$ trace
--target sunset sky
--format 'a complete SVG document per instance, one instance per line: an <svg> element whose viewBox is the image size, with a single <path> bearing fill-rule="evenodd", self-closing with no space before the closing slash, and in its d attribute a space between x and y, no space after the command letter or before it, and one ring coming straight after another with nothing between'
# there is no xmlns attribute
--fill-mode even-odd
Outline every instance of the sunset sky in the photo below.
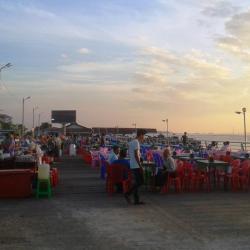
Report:
<svg viewBox="0 0 250 250"><path fill-rule="evenodd" d="M221 1L217 0L80 0L76 1L56 0L11 0L0 0L0 65L11 62L13 67L1 71L0 108L2 112L13 116L15 122L21 122L22 97L31 96L31 100L27 100L25 104L26 111L25 116L26 126L32 127L32 108L39 105L42 121L49 121L51 109L77 109L77 121L84 126L107 126L132 127L133 122L139 127L154 127L160 130L165 129L162 119L169 118L169 130L177 132L210 132L229 133L243 131L243 117L233 112L243 107L247 107L247 126L250 128L250 0Z"/></svg>

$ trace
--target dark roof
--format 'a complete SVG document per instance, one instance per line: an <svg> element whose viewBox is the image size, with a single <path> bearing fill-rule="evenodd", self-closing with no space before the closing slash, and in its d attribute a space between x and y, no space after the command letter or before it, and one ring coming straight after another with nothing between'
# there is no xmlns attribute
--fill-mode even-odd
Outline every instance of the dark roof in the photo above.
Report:
<svg viewBox="0 0 250 250"><path fill-rule="evenodd" d="M91 133L92 130L91 129L80 125L76 123L72 123L66 126L66 132L69 133Z"/></svg>
<svg viewBox="0 0 250 250"><path fill-rule="evenodd" d="M72 123L66 126L66 133L67 135L74 134L90 134L92 130L91 129L80 125L76 123ZM63 128L51 127L53 128L49 128L45 130L49 133L51 132L54 133L63 133Z"/></svg>
<svg viewBox="0 0 250 250"><path fill-rule="evenodd" d="M4 114L0 114L0 122L9 123L12 121L12 117L8 115Z"/></svg>

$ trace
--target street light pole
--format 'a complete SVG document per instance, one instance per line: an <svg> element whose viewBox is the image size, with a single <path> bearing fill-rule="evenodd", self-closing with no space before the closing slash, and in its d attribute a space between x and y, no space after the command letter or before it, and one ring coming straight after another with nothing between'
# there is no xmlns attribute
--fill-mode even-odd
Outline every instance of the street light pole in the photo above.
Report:
<svg viewBox="0 0 250 250"><path fill-rule="evenodd" d="M166 122L166 133L168 145L169 145L169 136L168 123L168 118L166 118L166 119L161 121Z"/></svg>
<svg viewBox="0 0 250 250"><path fill-rule="evenodd" d="M13 65L10 63L8 63L0 67L0 74L3 69L11 67Z"/></svg>
<svg viewBox="0 0 250 250"><path fill-rule="evenodd" d="M135 127L135 133L136 135L137 131L136 123L131 124Z"/></svg>
<svg viewBox="0 0 250 250"><path fill-rule="evenodd" d="M40 137L40 126L42 125L40 123L41 119L40 121L42 113L39 113L38 120L38 130L39 128L38 134Z"/></svg>
<svg viewBox="0 0 250 250"><path fill-rule="evenodd" d="M34 107L33 108L33 120L32 133L32 134L34 138L35 126L35 110L39 109L38 108L38 106Z"/></svg>
<svg viewBox="0 0 250 250"><path fill-rule="evenodd" d="M245 106L243 109L242 107L242 111L244 119L244 135L245 147L245 151L247 151L247 142L246 127L246 117L245 116L246 110Z"/></svg>
<svg viewBox="0 0 250 250"><path fill-rule="evenodd" d="M3 69L11 67L13 65L10 63L8 63L0 67L0 81L1 79L1 72Z"/></svg>
<svg viewBox="0 0 250 250"><path fill-rule="evenodd" d="M234 112L237 114L241 114L242 113L243 114L244 128L244 137L245 151L247 150L247 141L246 126L246 117L245 112L246 114L246 109L244 106L242 109L242 112L238 111Z"/></svg>
<svg viewBox="0 0 250 250"><path fill-rule="evenodd" d="M22 99L22 127L21 136L25 135L24 134L24 107L25 101L31 98L30 96L27 97Z"/></svg>

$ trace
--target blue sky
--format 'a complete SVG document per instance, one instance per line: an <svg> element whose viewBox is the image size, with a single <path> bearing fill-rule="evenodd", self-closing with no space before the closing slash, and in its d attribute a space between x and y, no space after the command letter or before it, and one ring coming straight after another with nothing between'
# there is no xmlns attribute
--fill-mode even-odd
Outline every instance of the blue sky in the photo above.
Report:
<svg viewBox="0 0 250 250"><path fill-rule="evenodd" d="M0 91L0 109L13 116L16 123L21 121L21 99L25 96L33 96L26 104L26 125L31 126L32 107L38 105L43 121L49 121L51 109L77 109L78 121L85 126L131 126L135 121L139 126L163 129L162 119L168 117L172 124L172 130L196 132L230 132L241 128L241 122L233 113L234 109L250 106L248 85L249 73L249 29L250 1L190 0L121 0L61 1L57 0L15 1L0 0L0 64L11 62L14 67L2 71L2 79ZM210 124L211 119L216 119L216 124Z"/></svg>

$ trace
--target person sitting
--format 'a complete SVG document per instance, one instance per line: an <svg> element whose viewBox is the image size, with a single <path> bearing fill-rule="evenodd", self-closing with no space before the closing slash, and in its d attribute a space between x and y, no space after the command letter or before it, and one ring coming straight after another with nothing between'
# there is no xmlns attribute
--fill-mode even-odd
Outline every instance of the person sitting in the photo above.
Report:
<svg viewBox="0 0 250 250"><path fill-rule="evenodd" d="M232 161L231 152L230 151L226 151L226 155L224 156L222 160L228 163L230 163Z"/></svg>
<svg viewBox="0 0 250 250"><path fill-rule="evenodd" d="M118 157L120 150L119 146L115 145L114 147L113 145L113 148L108 157L108 163L111 164L115 161L118 160Z"/></svg>
<svg viewBox="0 0 250 250"><path fill-rule="evenodd" d="M163 186L166 182L168 180L169 176L174 177L176 177L176 170L177 168L175 160L172 156L171 158L171 153L169 148L166 148L163 153L163 170L159 170L159 171L156 177L156 186Z"/></svg>
<svg viewBox="0 0 250 250"><path fill-rule="evenodd" d="M124 166L129 169L130 169L130 167L129 160L125 159L127 156L127 149L121 149L120 151L119 158L112 163L116 164L120 164Z"/></svg>
<svg viewBox="0 0 250 250"><path fill-rule="evenodd" d="M167 173L167 175L171 175L175 176L177 165L176 167L176 163L173 157L171 157L171 153L169 148L166 148L163 153L163 166Z"/></svg>
<svg viewBox="0 0 250 250"><path fill-rule="evenodd" d="M223 145L220 150L221 151L224 153L229 152L230 151L231 153L230 141L229 143L229 141L225 141L224 143L223 141Z"/></svg>
<svg viewBox="0 0 250 250"><path fill-rule="evenodd" d="M177 159L177 152L175 150L172 154L172 158L175 159Z"/></svg>

